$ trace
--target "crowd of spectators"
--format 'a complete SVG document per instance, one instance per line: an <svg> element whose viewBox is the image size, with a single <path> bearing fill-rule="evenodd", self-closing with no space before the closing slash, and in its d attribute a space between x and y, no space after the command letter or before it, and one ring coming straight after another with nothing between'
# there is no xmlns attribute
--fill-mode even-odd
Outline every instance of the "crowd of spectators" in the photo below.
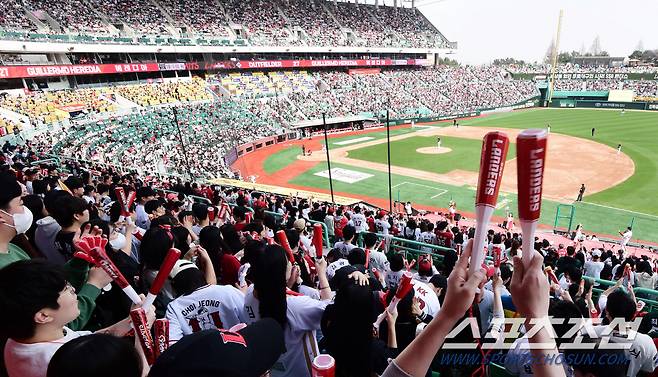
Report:
<svg viewBox="0 0 658 377"><path fill-rule="evenodd" d="M216 2L212 0L202 0L198 1L192 0L161 0L160 3L174 20L176 26L191 26L197 33L221 37L229 37L228 26L226 21L226 17L222 9L218 7Z"/></svg>
<svg viewBox="0 0 658 377"><path fill-rule="evenodd" d="M383 6L371 9L374 19L386 28L389 34L398 34L406 43L406 47L423 48L436 48L445 47L447 42L445 39L425 18L418 10L412 8Z"/></svg>
<svg viewBox="0 0 658 377"><path fill-rule="evenodd" d="M455 212L432 220L408 203L402 213L390 213L365 205L338 206L308 198L282 196L232 187L197 183L171 178L165 179L74 161L59 166L46 163L32 166L50 146L43 139L18 146L2 145L0 178L0 332L4 339L4 366L9 377L106 375L143 376L249 375L312 376L309 360L321 353L333 356L336 376L423 376L431 372L470 375L486 372L494 355L512 375L620 377L654 372L657 354L655 314L646 309L640 288L654 289L658 280L656 261L649 257L637 258L609 244L587 250L577 241L554 246L538 238L533 245L523 245L521 234L493 229L488 232L486 254L500 257L468 271L475 228L460 224ZM150 308L145 308L147 330L156 318L168 320L169 348L154 358L131 331L130 310L145 303L142 295L134 306L124 293L125 289L147 294L161 269L169 276ZM85 250L85 243L110 259L124 279L120 286ZM312 241L312 221L325 223L328 239L321 246ZM136 202L123 208L114 189L136 193ZM165 270L164 258L172 247L181 252L171 271ZM503 323L506 312L520 320L511 334ZM400 239L414 240L413 255L400 248ZM525 247L531 248L532 262L524 263L518 256ZM510 347L486 347L484 343L504 344L510 335L516 339ZM410 286L389 306L399 287L409 280ZM471 355L488 356L487 361L460 362ZM537 327L530 321L549 318ZM592 346L574 350L572 344ZM605 347L618 342L627 347Z"/></svg>
<svg viewBox="0 0 658 377"><path fill-rule="evenodd" d="M151 106L179 102L189 102L212 99L212 95L207 91L205 83L202 79L195 78L189 81L179 81L154 84L146 84L119 86L115 88L116 92L126 98L141 106Z"/></svg>
<svg viewBox="0 0 658 377"><path fill-rule="evenodd" d="M151 171L161 174L191 175L196 177L213 178L220 176L231 177L232 175L222 158L234 147L247 142L282 133L282 124L272 119L258 117L273 115L260 109L260 113L254 114L249 111L248 104L229 100L220 102L200 102L172 107L145 109L125 116L102 119L92 123L71 126L56 135L42 135L37 139L43 143L55 145L55 149L58 154L99 162L103 161L142 172Z"/></svg>
<svg viewBox="0 0 658 377"><path fill-rule="evenodd" d="M426 18L411 8L367 5L338 2L315 2L303 0L231 0L219 6L212 0L193 1L185 0L162 0L160 4L171 18L165 16L158 5L150 1L129 2L125 0L91 0L89 4L83 0L56 2L49 0L24 0L28 10L46 12L62 25L66 32L88 34L105 34L112 30L107 23L124 23L140 35L151 34L166 35L170 33L168 21L172 19L175 27L191 27L190 33L227 38L232 37L227 21L241 26L246 38L252 45L267 46L339 46L437 48L446 47L447 41ZM9 0L1 5L0 26L20 30L34 30L35 26L27 19L21 1ZM349 36L341 28L352 31ZM295 32L299 29L303 30L301 36Z"/></svg>
<svg viewBox="0 0 658 377"><path fill-rule="evenodd" d="M84 111L89 114L102 113L110 113L116 111L117 107L112 100L112 91L108 88L92 88L88 89L73 89L43 92L33 92L28 95L6 95L0 98L0 107L28 116L31 120L37 124L47 124L69 118L69 111L65 108L74 108L78 111Z"/></svg>
<svg viewBox="0 0 658 377"><path fill-rule="evenodd" d="M305 42L308 45L328 47L329 46L345 46L345 39L340 27L332 17L327 13L323 7L322 2L306 1L285 0L279 3L280 8L286 16L288 28L292 30L297 27L301 27L304 31L309 39Z"/></svg>
<svg viewBox="0 0 658 377"><path fill-rule="evenodd" d="M329 10L336 16L342 26L351 30L355 33L356 38L348 39L346 44L350 45L370 47L384 47L395 46L397 41L394 35L385 29L384 26L374 20L369 11L367 6L349 3L335 2L327 5Z"/></svg>
<svg viewBox="0 0 658 377"><path fill-rule="evenodd" d="M276 9L276 5L263 0L231 0L225 3L229 18L234 23L239 24L244 28L251 43L255 45L271 46L276 45L287 45L291 37L290 33L286 27L285 22L281 15Z"/></svg>
<svg viewBox="0 0 658 377"><path fill-rule="evenodd" d="M21 130L22 126L16 122L0 114L0 136L3 136L11 134L15 132L15 130Z"/></svg>
<svg viewBox="0 0 658 377"><path fill-rule="evenodd" d="M95 9L90 6L86 1L82 0L52 1L54 0L25 0L26 7L31 10L46 12L64 28L71 32L77 33L94 34L109 33L108 25L102 19Z"/></svg>
<svg viewBox="0 0 658 377"><path fill-rule="evenodd" d="M526 80L513 80L504 76L500 70L494 66L476 67L472 66L458 67L443 66L434 68L411 70L385 70L380 73L363 75L344 72L323 72L313 74L317 81L326 84L327 90L322 90L322 85L316 85L317 89L303 93L294 93L289 96L292 102L310 118L316 118L324 112L329 116L357 115L363 113L379 116L385 115L386 109L390 110L393 117L413 117L445 115L470 112L478 109L512 105L534 97L538 94L533 82Z"/></svg>
<svg viewBox="0 0 658 377"><path fill-rule="evenodd" d="M136 1L128 0L89 0L93 5L104 14L105 14L112 23L124 23L136 32L142 34L168 34L165 17L157 6L149 0L140 0Z"/></svg>
<svg viewBox="0 0 658 377"><path fill-rule="evenodd" d="M36 29L36 25L30 21L26 15L21 1L17 0L5 0L0 3L0 28L11 30L31 31Z"/></svg>

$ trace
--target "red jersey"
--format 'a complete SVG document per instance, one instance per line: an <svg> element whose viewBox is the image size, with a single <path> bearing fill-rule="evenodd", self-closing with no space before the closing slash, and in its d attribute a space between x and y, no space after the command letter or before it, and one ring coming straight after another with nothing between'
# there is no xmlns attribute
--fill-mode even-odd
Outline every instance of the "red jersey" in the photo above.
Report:
<svg viewBox="0 0 658 377"><path fill-rule="evenodd" d="M435 234L436 234L437 244L440 246L451 248L454 237L453 233L449 231L436 231Z"/></svg>

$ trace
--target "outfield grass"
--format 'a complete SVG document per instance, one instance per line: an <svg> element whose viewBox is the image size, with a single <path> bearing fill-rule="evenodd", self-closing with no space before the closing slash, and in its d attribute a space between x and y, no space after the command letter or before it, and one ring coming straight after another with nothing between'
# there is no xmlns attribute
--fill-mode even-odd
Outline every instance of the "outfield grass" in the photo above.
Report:
<svg viewBox="0 0 658 377"><path fill-rule="evenodd" d="M442 136L442 147L452 148L451 152L440 154L423 154L414 152L419 148L437 146L436 136L422 137L421 135L400 140L390 142L392 165L443 174L456 169L477 172L479 168L482 140L450 137ZM347 152L350 158L380 163L386 163L387 155L387 145L383 143L354 150ZM516 156L515 143L511 143L509 149L507 157L508 160Z"/></svg>
<svg viewBox="0 0 658 377"><path fill-rule="evenodd" d="M654 215L658 215L658 202L657 198L658 188L658 112L627 111L623 116L619 111L575 109L536 109L526 111L501 114L475 119L465 120L459 123L468 126L518 128L544 128L549 123L553 132L584 138L591 139L591 128L596 127L594 140L615 148L620 142L623 147L622 151L632 158L635 164L635 172L632 177L620 184L596 194L585 196L585 201Z"/></svg>

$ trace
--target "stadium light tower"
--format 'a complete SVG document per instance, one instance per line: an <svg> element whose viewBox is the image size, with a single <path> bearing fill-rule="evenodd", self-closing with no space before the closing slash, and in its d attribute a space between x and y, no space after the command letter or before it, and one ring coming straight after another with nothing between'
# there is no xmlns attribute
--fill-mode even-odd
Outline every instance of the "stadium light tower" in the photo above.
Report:
<svg viewBox="0 0 658 377"><path fill-rule="evenodd" d="M549 81L549 87L548 102L549 106L551 105L554 88L555 75L557 70L557 66L559 53L559 47L561 31L563 15L564 15L564 10L561 9L559 15L557 27L556 37L553 52L552 50L551 69L551 73Z"/></svg>
<svg viewBox="0 0 658 377"><path fill-rule="evenodd" d="M328 127L326 121L326 114L324 111L322 114L324 133L324 138L326 154L329 179L330 189L332 204L335 206L334 194L333 187L331 167L330 161L330 157L328 139L327 133L328 131Z"/></svg>

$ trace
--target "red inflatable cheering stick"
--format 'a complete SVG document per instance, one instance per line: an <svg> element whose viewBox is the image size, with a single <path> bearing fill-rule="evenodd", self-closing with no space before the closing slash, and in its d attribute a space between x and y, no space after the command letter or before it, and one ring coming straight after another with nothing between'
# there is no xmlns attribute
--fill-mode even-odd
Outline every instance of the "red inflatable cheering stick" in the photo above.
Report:
<svg viewBox="0 0 658 377"><path fill-rule="evenodd" d="M473 252L469 269L469 274L472 274L481 268L485 256L483 250L487 236L488 225L497 203L498 195L503 174L509 144L509 140L506 134L501 132L491 132L486 134L483 140L476 200L475 204L477 225L472 247Z"/></svg>
<svg viewBox="0 0 658 377"><path fill-rule="evenodd" d="M132 191L126 196L125 192L123 187L115 187L115 194L120 205L121 211L121 215L125 217L129 217L131 213L130 209L135 200L136 196L136 192Z"/></svg>
<svg viewBox="0 0 658 377"><path fill-rule="evenodd" d="M155 350L156 358L160 356L163 352L167 350L169 346L169 320L165 319L157 319L154 324L155 332L155 344L154 348Z"/></svg>
<svg viewBox="0 0 658 377"><path fill-rule="evenodd" d="M317 259L322 258L323 254L323 231L322 224L318 223L316 223L313 227L313 243L315 250L316 256L315 256Z"/></svg>
<svg viewBox="0 0 658 377"><path fill-rule="evenodd" d="M493 259L496 276L500 276L500 268L502 260L502 251L500 246L493 246L494 261Z"/></svg>
<svg viewBox="0 0 658 377"><path fill-rule="evenodd" d="M413 287L412 280L412 274L409 272L405 272L400 279L395 295L384 312L379 315L373 325L375 329L379 329L381 322L385 319L386 311L391 312L396 308L398 304L410 291Z"/></svg>
<svg viewBox="0 0 658 377"><path fill-rule="evenodd" d="M135 334L139 341L146 358L149 365L153 364L155 360L155 352L154 345L150 330L148 326L146 314L143 308L136 308L130 311L130 315L132 322Z"/></svg>
<svg viewBox="0 0 658 377"><path fill-rule="evenodd" d="M175 248L170 248L163 262L153 283L150 288L142 307L144 310L148 310L155 300L157 296L167 280L171 271L173 268L175 263L180 259L181 251Z"/></svg>
<svg viewBox="0 0 658 377"><path fill-rule="evenodd" d="M128 282L113 262L107 255L105 250L108 240L100 236L88 236L75 243L76 248L81 252L85 253L94 260L97 265L103 269L136 305L141 305L142 301L132 286Z"/></svg>
<svg viewBox="0 0 658 377"><path fill-rule="evenodd" d="M522 253L524 266L528 266L533 256L534 250L534 236L541 211L541 203L545 162L547 147L547 132L543 129L529 129L521 132L517 137L517 176L518 198L518 210L522 234Z"/></svg>
<svg viewBox="0 0 658 377"><path fill-rule="evenodd" d="M277 231L276 235L279 245L283 247L287 254L289 259L290 263L294 264L296 262L295 261L292 250L288 241L286 234L284 230L280 230L278 231Z"/></svg>
<svg viewBox="0 0 658 377"><path fill-rule="evenodd" d="M546 267L544 270L545 274L546 273L550 280L552 284L558 284L559 286L559 281L557 277L550 266Z"/></svg>

